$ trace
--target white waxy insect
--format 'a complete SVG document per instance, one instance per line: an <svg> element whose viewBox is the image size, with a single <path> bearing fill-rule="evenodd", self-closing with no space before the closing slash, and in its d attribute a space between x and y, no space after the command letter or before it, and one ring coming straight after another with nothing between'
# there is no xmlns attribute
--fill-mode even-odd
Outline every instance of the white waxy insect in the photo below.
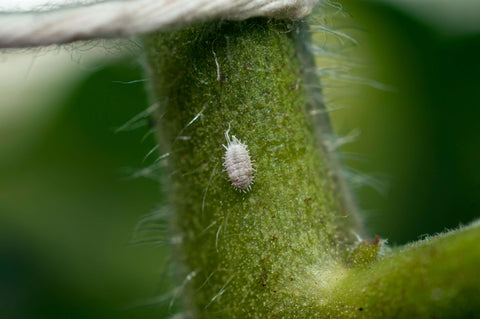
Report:
<svg viewBox="0 0 480 319"><path fill-rule="evenodd" d="M253 173L255 171L252 165L249 153L247 146L234 136L230 138L229 134L230 127L225 133L225 137L227 141L227 145L222 145L226 150L224 157L224 166L227 173L232 184L236 189L244 192L250 189L254 179Z"/></svg>

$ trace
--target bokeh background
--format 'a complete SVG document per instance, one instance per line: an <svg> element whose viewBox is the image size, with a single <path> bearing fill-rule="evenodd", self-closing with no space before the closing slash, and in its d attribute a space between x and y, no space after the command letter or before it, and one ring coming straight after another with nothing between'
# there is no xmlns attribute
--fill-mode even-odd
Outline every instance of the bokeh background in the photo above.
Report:
<svg viewBox="0 0 480 319"><path fill-rule="evenodd" d="M144 158L155 145L154 135L149 134L148 124L135 130L116 132L123 124L148 107L137 44L133 41L98 42L64 47L25 51L9 51L0 53L0 311L2 318L161 318L174 315L168 303L149 303L173 290L168 275L169 245L131 245L132 233L138 220L162 206L162 184L147 178L134 178L134 173L152 164L154 157ZM355 68L345 68L342 60L335 62L348 76L331 71L321 79L330 108L339 110L331 112L338 136L357 136L341 148L361 208L372 236L378 234L394 246L467 223L477 218L480 206L480 148L477 140L480 135L480 25L457 10L460 5L469 13L479 9L473 1L460 1L452 6L446 2L425 0L422 4L410 2L351 1L342 3L349 13L340 10L326 21L341 30L355 35L358 43L343 42L345 52L355 60Z"/></svg>

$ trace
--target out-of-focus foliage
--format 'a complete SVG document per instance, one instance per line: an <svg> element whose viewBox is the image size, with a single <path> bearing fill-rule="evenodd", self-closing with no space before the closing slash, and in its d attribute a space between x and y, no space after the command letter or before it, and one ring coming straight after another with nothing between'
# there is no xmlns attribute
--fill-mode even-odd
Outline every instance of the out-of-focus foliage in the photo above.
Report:
<svg viewBox="0 0 480 319"><path fill-rule="evenodd" d="M128 246L137 219L152 211L162 200L159 184L145 179L129 179L131 174L146 164L142 160L154 143L153 135L141 142L148 128L129 132L115 133L115 129L148 106L142 83L125 84L117 82L141 79L142 75L138 67L133 68L130 60L112 65L107 65L94 72L74 90L42 130L37 128L37 137L18 154L5 151L0 156L0 310L3 318L129 318L133 317L154 318L162 317L164 308L135 308L130 306L172 289L164 280L166 247L153 246ZM11 124L9 134L32 128L19 126L14 130ZM11 135L2 134L1 141L7 141Z"/></svg>
<svg viewBox="0 0 480 319"><path fill-rule="evenodd" d="M447 33L410 13L385 4L350 1L346 7L350 12L356 25L347 26L358 38L357 51L366 62L364 68L359 71L361 75L389 85L393 90L378 90L362 83L354 84L357 96L342 96L342 89L332 89L346 108L333 114L339 131L344 134L355 128L362 131L357 141L344 147L348 165L362 174L367 174L367 182L371 182L371 178L377 178L380 184L372 183L380 190L364 187L358 190L358 198L371 232L398 244L414 240L425 234L433 234L471 221L479 216L480 206L480 151L478 144L480 129L478 122L480 115L480 29L475 33ZM439 12L432 8L430 14L435 16ZM429 1L417 5L433 4ZM472 3L472 10L479 6Z"/></svg>
<svg viewBox="0 0 480 319"><path fill-rule="evenodd" d="M446 0L369 0L387 6L391 6L407 15L411 16L415 19L429 25L431 27L445 34L458 36L464 34L478 35L480 31L480 21L479 17L480 9L480 2L476 0L458 0L456 1Z"/></svg>

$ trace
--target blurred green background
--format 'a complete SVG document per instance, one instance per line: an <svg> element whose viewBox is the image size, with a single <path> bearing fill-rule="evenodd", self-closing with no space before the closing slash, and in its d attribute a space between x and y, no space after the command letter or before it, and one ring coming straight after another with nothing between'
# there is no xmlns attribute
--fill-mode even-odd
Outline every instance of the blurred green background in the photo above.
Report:
<svg viewBox="0 0 480 319"><path fill-rule="evenodd" d="M144 161L144 157L155 144L153 136L144 137L149 125L134 131L115 133L116 129L148 106L141 69L136 56L139 52L131 42L101 43L80 47L0 54L0 312L3 318L161 318L173 315L165 304L148 307L129 307L156 296L161 296L172 289L168 274L168 247L159 245L131 246L129 242L137 220L156 209L163 202L161 185L151 180L130 178L132 173L152 163L151 157ZM324 79L326 99L346 107L332 113L337 133L344 136L356 128L361 131L355 142L342 147L348 168L355 173L352 182L371 234L387 238L392 245L400 244L472 221L478 214L480 203L480 151L477 140L480 135L480 28L468 19L437 23L446 14L429 1L432 10L423 10L421 5L398 6L394 0L387 3L354 1L343 3L353 18L349 24L337 25L339 29L355 34L360 43L345 49L365 62L365 67L356 69L360 78L378 81L340 81L334 77ZM384 91L371 86L377 82L386 84Z"/></svg>
<svg viewBox="0 0 480 319"><path fill-rule="evenodd" d="M130 306L164 293L172 288L165 280L167 247L155 245L137 246L129 245L136 221L141 217L155 210L162 201L161 184L147 179L132 179L130 175L151 162L142 159L154 145L154 136L144 137L150 128L146 127L134 131L114 133L116 129L148 106L142 82L129 84L123 82L142 79L142 72L135 58L120 59L120 53L110 54L88 51L84 54L94 56L93 61L84 63L78 54L73 59L68 49L48 53L32 52L31 58L25 53L26 70L19 67L14 57L4 55L4 66L10 62L23 72L22 77L35 80L37 68L48 78L49 69L43 70L44 63L51 68L62 67L73 74L58 74L58 78L41 91L36 92L36 84L25 81L22 88L12 90L11 107L8 114L4 108L0 136L0 310L1 318L158 318L164 316L166 307L143 308ZM48 97L50 89L55 97Z"/></svg>
<svg viewBox="0 0 480 319"><path fill-rule="evenodd" d="M360 83L356 87L357 95L345 98L347 107L334 116L339 135L355 128L361 132L356 142L341 148L345 153L357 155L345 160L350 167L362 174L367 174L366 182L374 186L357 189L358 199L371 232L389 240L390 244L400 244L417 239L425 235L444 231L472 221L480 215L480 149L478 140L480 136L480 59L480 1L399 1L389 0L387 5L380 1L352 1L346 4L353 17L359 36L359 43L355 48L366 61L365 66L360 69L360 75L388 85L385 91Z"/></svg>

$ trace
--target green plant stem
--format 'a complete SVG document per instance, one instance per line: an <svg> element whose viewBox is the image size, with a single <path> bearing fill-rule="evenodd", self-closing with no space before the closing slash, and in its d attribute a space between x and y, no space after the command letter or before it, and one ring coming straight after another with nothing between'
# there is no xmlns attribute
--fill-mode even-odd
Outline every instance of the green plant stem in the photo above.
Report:
<svg viewBox="0 0 480 319"><path fill-rule="evenodd" d="M372 265L349 270L341 280L329 291L329 295L321 300L318 315L322 317L343 318L480 318L480 277L478 273L480 269L480 223L478 222L469 227L427 239L398 249Z"/></svg>
<svg viewBox="0 0 480 319"><path fill-rule="evenodd" d="M316 146L309 119L305 111L307 98L298 57L296 35L302 26L291 22L254 19L243 22L220 22L167 33L155 33L145 38L153 94L161 106L157 119L165 151L170 153L169 161L171 203L174 208L173 232L181 234L183 241L178 251L178 261L183 267L180 274L193 278L183 293L188 303L185 307L193 316L209 317L252 318L302 310L302 304L292 303L292 296L302 296L304 283L323 269L339 263L341 253L355 241L348 213L342 205L326 163L325 157ZM256 169L255 180L252 190L246 193L238 192L232 187L222 167L225 141L224 132L231 126L230 133L247 144Z"/></svg>
<svg viewBox="0 0 480 319"><path fill-rule="evenodd" d="M254 19L241 22L218 22L176 31L152 34L145 37L148 76L151 80L150 95L160 106L154 120L168 165L168 185L171 205L173 209L171 228L174 237L182 239L176 248L175 254L185 314L193 318L346 318L421 317L430 318L473 315L479 312L479 279L470 280L479 268L478 227L443 238L433 240L399 250L376 262L379 242L358 244L355 235L363 233L353 213L346 204L344 189L329 169L329 161L319 146L306 111L310 103L305 82L313 80L304 64L305 54L298 40L305 41L301 23ZM244 193L235 191L223 169L224 133L230 127L230 133L247 144L256 169L255 182L251 191ZM321 126L320 131L323 135L329 129Z"/></svg>

